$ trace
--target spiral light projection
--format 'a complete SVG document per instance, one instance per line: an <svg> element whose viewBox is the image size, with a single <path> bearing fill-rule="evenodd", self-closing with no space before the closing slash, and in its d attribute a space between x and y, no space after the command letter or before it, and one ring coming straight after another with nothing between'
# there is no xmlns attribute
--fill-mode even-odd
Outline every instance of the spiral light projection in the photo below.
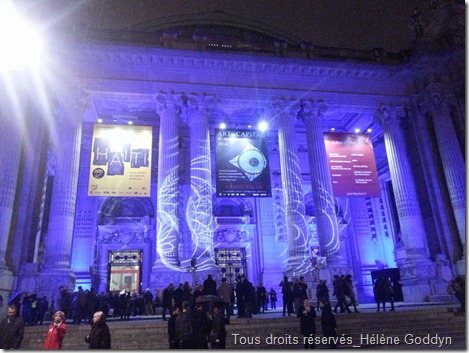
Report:
<svg viewBox="0 0 469 353"><path fill-rule="evenodd" d="M320 229L323 231L326 229L331 229L325 234L330 234L330 238L325 241L322 245L321 251L325 252L324 256L332 254L338 251L340 247L339 232L338 230L337 219L335 215L335 210L334 199L333 195L329 193L326 187L320 182L320 201L322 217L317 217L317 221L323 222ZM320 239L319 237L321 244L321 236Z"/></svg>
<svg viewBox="0 0 469 353"><path fill-rule="evenodd" d="M213 227L211 182L210 181L210 169L209 170L210 162L209 157L205 156L201 156L191 160L191 195L188 201L186 211L186 221L191 233L192 244L193 250L191 258L197 258L197 270L200 271L207 269L214 264L213 239Z"/></svg>
<svg viewBox="0 0 469 353"><path fill-rule="evenodd" d="M177 217L177 210L178 204L173 192L174 188L178 186L179 182L179 168L178 166L169 171L169 172L158 191L157 225L157 252L165 266L174 270L181 271L180 267L173 260L178 251L178 248L174 245L179 243L179 223Z"/></svg>
<svg viewBox="0 0 469 353"><path fill-rule="evenodd" d="M306 223L304 197L303 193L301 176L295 171L301 171L301 169L297 155L291 151L287 151L287 157L289 161L290 171L287 176L290 186L287 190L284 186L284 193L285 211L287 227L288 239L288 258L295 257L295 262L289 262L289 269L294 277L311 270L308 247L309 242Z"/></svg>

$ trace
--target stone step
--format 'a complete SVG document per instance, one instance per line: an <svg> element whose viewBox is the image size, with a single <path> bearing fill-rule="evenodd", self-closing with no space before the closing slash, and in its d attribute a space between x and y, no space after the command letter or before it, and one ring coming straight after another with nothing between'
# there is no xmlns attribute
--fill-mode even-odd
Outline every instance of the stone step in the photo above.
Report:
<svg viewBox="0 0 469 353"><path fill-rule="evenodd" d="M463 348L465 341L466 334L465 325L465 318L443 309L428 309L426 310L409 310L398 312L352 314L341 314L336 316L338 334L358 344L362 334L374 334L397 337L401 343L408 333L421 337L429 334L444 337L449 336ZM253 319L233 318L227 328L227 348L246 349L258 348L297 349L303 347L302 337L299 333L299 320L294 317L269 317L257 314ZM113 349L167 349L167 323L157 319L122 321L110 319L108 323L111 330ZM69 325L69 329L63 345L63 349L86 349L87 345L84 341L85 335L89 333L90 329L89 325ZM49 325L26 327L22 349L41 349L43 342ZM316 319L318 333L322 332L319 315ZM258 344L246 337L259 337ZM390 345L373 345L365 348L373 348ZM241 337L249 344L241 344ZM276 344L268 344L275 339ZM150 339L141 339L148 336ZM292 342L296 338L297 342Z"/></svg>

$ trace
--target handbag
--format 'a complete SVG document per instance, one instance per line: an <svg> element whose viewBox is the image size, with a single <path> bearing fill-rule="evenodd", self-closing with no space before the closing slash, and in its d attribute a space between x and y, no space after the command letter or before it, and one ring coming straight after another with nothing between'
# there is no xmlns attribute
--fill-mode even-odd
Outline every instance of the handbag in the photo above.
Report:
<svg viewBox="0 0 469 353"><path fill-rule="evenodd" d="M90 335L89 334L85 336L84 339L85 343L88 343L89 345L90 341Z"/></svg>

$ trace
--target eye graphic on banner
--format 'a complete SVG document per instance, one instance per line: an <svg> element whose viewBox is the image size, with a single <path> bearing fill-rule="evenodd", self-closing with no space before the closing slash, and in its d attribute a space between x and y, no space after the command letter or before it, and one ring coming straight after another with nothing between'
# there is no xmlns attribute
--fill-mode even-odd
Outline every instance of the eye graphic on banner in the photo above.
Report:
<svg viewBox="0 0 469 353"><path fill-rule="evenodd" d="M271 197L270 174L268 155L267 138L267 134L263 131L243 129L215 129L216 183L217 197Z"/></svg>
<svg viewBox="0 0 469 353"><path fill-rule="evenodd" d="M248 146L237 156L230 161L231 164L242 170L248 179L252 181L257 177L262 174L267 165L267 161L264 155L256 148L249 143Z"/></svg>

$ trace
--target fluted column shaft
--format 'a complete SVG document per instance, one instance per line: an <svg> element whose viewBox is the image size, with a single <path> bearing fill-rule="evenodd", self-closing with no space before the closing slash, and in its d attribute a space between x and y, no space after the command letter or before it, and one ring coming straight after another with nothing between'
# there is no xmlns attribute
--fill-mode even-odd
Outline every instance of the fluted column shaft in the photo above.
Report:
<svg viewBox="0 0 469 353"><path fill-rule="evenodd" d="M404 108L391 105L382 105L376 112L375 117L382 125L384 129L384 137L392 183L401 230L401 234L406 253L406 260L428 258L428 256L424 226L418 201L416 189L405 147L406 145L404 135L401 129L400 121L404 116Z"/></svg>
<svg viewBox="0 0 469 353"><path fill-rule="evenodd" d="M288 260L288 264L287 269L292 271L299 270L306 265L307 235L306 229L304 197L302 187L301 172L299 160L295 143L296 140L294 127L295 119L300 107L296 104L290 107L285 100L277 100L274 105L278 121L278 127L279 149L285 212L287 238Z"/></svg>
<svg viewBox="0 0 469 353"><path fill-rule="evenodd" d="M57 133L52 136L52 140L56 162L52 192L48 231L45 241L45 260L43 274L52 277L61 278L60 284L73 289L74 285L74 276L71 270L71 248L73 235L78 176L82 120L82 116L87 104L86 98L82 92L72 89L64 89L58 93L59 106L56 111L58 123ZM50 289L46 278L41 282L41 289L45 291Z"/></svg>
<svg viewBox="0 0 469 353"><path fill-rule="evenodd" d="M449 193L459 235L464 250L465 247L465 217L466 209L465 205L466 201L465 192L465 163L452 121L448 98L436 92L432 92L428 100L427 108L432 118L438 146L446 182Z"/></svg>
<svg viewBox="0 0 469 353"><path fill-rule="evenodd" d="M156 98L156 109L160 117L159 149L158 170L157 220L157 252L163 263L168 267L179 267L179 254L178 256L180 237L179 230L178 207L179 183L179 136L178 131L181 112L182 98L180 94L169 94L161 93Z"/></svg>
<svg viewBox="0 0 469 353"><path fill-rule="evenodd" d="M1 164L0 173L0 269L7 269L5 256L6 252L12 219L18 175L19 165L21 157L22 129L25 129L24 123L24 111L21 109L26 105L22 98L24 96L15 92L8 94L9 90L5 88L0 101L0 166Z"/></svg>
<svg viewBox="0 0 469 353"><path fill-rule="evenodd" d="M214 96L198 96L194 94L188 98L189 111L190 131L191 144L190 151L191 152L190 161L191 191L186 210L186 220L191 232L192 248L192 257L197 258L197 266L200 271L209 264L213 264L213 224L212 201L211 165L210 144L210 134L208 121L213 103Z"/></svg>
<svg viewBox="0 0 469 353"><path fill-rule="evenodd" d="M305 125L308 150L308 157L311 180L312 192L314 199L314 206L321 256L329 256L339 251L340 244L337 220L334 204L334 198L332 190L332 185L321 123L321 118L327 106L322 102L315 103L311 101L305 101L303 104L303 121Z"/></svg>

